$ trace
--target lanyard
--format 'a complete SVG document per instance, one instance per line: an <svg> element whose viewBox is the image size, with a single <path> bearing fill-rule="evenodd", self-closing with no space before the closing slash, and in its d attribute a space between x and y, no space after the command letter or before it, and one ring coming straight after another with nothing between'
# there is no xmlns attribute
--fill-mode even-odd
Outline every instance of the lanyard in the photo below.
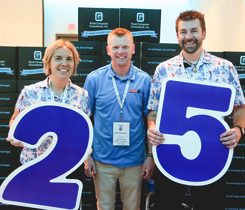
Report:
<svg viewBox="0 0 245 210"><path fill-rule="evenodd" d="M119 106L120 104L121 112L120 110L121 118L120 117L121 121L123 121L122 114L122 109L125 101L129 86L130 82L130 79L127 80L127 82L124 93L122 102L121 102L117 86L115 81L115 77L113 75L112 79L114 87L115 92L118 100Z"/></svg>
<svg viewBox="0 0 245 210"><path fill-rule="evenodd" d="M62 103L66 103L65 102L67 98L68 92L68 83L70 82L68 82L62 95L61 94ZM49 85L51 97L51 100L55 101L55 99L54 98L55 94L52 89L50 83L51 81L49 77Z"/></svg>

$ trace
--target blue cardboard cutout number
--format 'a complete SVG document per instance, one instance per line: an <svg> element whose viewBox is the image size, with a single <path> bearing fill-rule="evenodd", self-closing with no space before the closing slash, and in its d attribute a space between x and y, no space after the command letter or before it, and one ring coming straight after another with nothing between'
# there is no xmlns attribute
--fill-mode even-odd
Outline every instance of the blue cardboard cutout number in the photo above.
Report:
<svg viewBox="0 0 245 210"><path fill-rule="evenodd" d="M220 141L220 135L230 128L222 118L231 113L233 109L235 94L235 90L233 86L200 81L181 79L174 79L168 78L163 80L162 88L156 125L156 129L163 133L166 139L163 144L153 148L153 153L156 164L160 171L171 180L181 184L193 186L200 186L210 184L216 181L224 175L228 168L231 162L233 153L233 149L226 148Z"/></svg>
<svg viewBox="0 0 245 210"><path fill-rule="evenodd" d="M0 189L0 200L2 203L43 209L78 209L83 185L79 180L66 179L66 177L81 165L85 160L90 152L93 135L93 129L90 120L86 114L77 108L72 106L55 102L42 102L33 105L27 108L19 114L12 125L9 133L9 137L22 141L24 146L31 148L35 148L48 136L53 136L52 143L45 153L33 160L23 165L10 174L3 183Z"/></svg>

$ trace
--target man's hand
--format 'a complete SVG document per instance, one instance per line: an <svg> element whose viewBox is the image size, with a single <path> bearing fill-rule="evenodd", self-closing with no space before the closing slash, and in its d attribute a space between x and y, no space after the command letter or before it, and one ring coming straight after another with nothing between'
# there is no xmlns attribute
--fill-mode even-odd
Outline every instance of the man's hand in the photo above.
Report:
<svg viewBox="0 0 245 210"><path fill-rule="evenodd" d="M157 130L156 131L154 127L150 127L147 132L148 140L149 140L151 144L156 146L160 144L162 144L165 139L164 140L164 135L158 131Z"/></svg>
<svg viewBox="0 0 245 210"><path fill-rule="evenodd" d="M153 172L155 163L153 159L153 157L147 157L143 165L142 171L142 175L144 179L147 179L151 177Z"/></svg>
<svg viewBox="0 0 245 210"><path fill-rule="evenodd" d="M157 111L155 111L151 110L150 112L149 110L148 119L148 129L147 133L148 139L149 140L151 144L156 146L163 143L164 139L165 141L163 134L158 131L155 130L156 121L157 115Z"/></svg>
<svg viewBox="0 0 245 210"><path fill-rule="evenodd" d="M239 128L235 127L236 128L233 128L220 135L220 140L224 146L225 145L228 148L235 148L237 145L241 137L241 133Z"/></svg>
<svg viewBox="0 0 245 210"><path fill-rule="evenodd" d="M95 164L91 156L87 157L89 158L84 162L84 167L85 173L87 177L95 177L96 175L96 169Z"/></svg>
<svg viewBox="0 0 245 210"><path fill-rule="evenodd" d="M7 138L6 140L10 142L13 146L20 147L24 147L21 141L15 140L8 137Z"/></svg>

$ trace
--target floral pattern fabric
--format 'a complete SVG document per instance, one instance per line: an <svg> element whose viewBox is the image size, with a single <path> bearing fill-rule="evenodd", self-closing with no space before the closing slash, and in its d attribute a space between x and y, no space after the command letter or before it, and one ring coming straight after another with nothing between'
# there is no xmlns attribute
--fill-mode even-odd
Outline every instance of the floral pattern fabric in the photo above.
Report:
<svg viewBox="0 0 245 210"><path fill-rule="evenodd" d="M235 87L236 91L234 106L239 106L244 104L244 97L238 77L238 74L233 64L226 60L215 56L208 53L204 50L203 55L200 61L200 66L197 73L194 73L191 66L186 68L183 66L186 61L183 59L182 53L158 65L155 72L151 85L150 95L148 103L148 109L158 111L159 102L161 90L162 82L164 78L171 77L175 77L179 78L206 81L212 82L219 83L229 84Z"/></svg>

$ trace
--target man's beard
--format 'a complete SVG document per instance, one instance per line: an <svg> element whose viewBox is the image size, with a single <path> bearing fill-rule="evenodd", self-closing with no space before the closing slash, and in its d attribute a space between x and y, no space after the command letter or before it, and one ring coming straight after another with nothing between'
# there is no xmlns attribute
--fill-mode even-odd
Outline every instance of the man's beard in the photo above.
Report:
<svg viewBox="0 0 245 210"><path fill-rule="evenodd" d="M196 52L202 45L202 41L201 41L197 39L193 38L191 39L186 41L186 39L182 40L180 47L186 52L190 54L192 54ZM185 41L186 42L194 42L195 44L195 46L193 47L186 47Z"/></svg>

